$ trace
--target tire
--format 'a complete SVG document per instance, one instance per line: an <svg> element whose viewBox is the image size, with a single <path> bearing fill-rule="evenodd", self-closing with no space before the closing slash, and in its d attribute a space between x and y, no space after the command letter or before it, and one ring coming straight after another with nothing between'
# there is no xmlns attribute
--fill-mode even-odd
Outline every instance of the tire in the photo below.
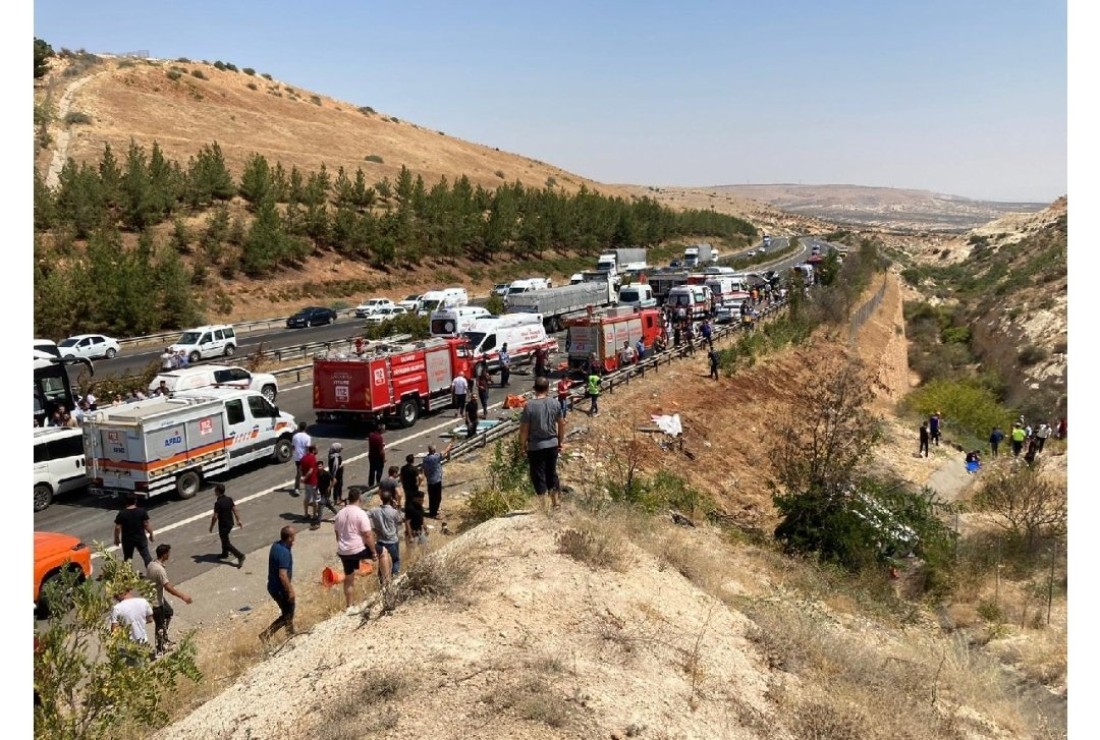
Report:
<svg viewBox="0 0 1100 740"><path fill-rule="evenodd" d="M42 483L34 485L34 512L41 511L49 507L53 499L53 492L49 485Z"/></svg>
<svg viewBox="0 0 1100 740"><path fill-rule="evenodd" d="M281 437L276 443L273 454L274 460L281 464L290 461L292 457L293 449L291 439L286 437Z"/></svg>
<svg viewBox="0 0 1100 740"><path fill-rule="evenodd" d="M198 362L201 358L201 354L197 351L192 351L189 356L189 362L194 363Z"/></svg>
<svg viewBox="0 0 1100 740"><path fill-rule="evenodd" d="M231 344L227 344L224 351L224 355L228 357L233 355L235 352L235 345Z"/></svg>
<svg viewBox="0 0 1100 740"><path fill-rule="evenodd" d="M106 359L111 360L109 359L113 359L118 355L117 351L113 348L108 348L105 354Z"/></svg>
<svg viewBox="0 0 1100 740"><path fill-rule="evenodd" d="M419 404L418 399L412 397L403 399L399 407L398 413L400 425L404 428L412 427L417 421L419 414Z"/></svg>
<svg viewBox="0 0 1100 740"><path fill-rule="evenodd" d="M192 498L197 494L201 487L202 479L198 471L194 470L186 470L177 477L176 484L176 492L180 499L186 500Z"/></svg>
<svg viewBox="0 0 1100 740"><path fill-rule="evenodd" d="M48 619L51 613L45 591L47 584L54 580L58 577L59 573L55 572L44 579L40 585L39 592L39 598L36 603L35 608L35 615L36 619L41 620Z"/></svg>
<svg viewBox="0 0 1100 740"><path fill-rule="evenodd" d="M269 384L263 386L261 390L261 394L269 401L274 404L276 399L277 393L275 386Z"/></svg>

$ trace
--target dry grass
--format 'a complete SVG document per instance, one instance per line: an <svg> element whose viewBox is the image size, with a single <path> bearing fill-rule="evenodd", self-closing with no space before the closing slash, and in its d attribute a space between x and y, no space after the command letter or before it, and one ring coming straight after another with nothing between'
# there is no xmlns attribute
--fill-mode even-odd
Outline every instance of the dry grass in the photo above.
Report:
<svg viewBox="0 0 1100 740"><path fill-rule="evenodd" d="M400 722L400 715L393 703L412 694L416 688L416 682L408 675L392 667L369 670L355 686L346 695L327 705L325 711L320 713L322 720L314 729L314 736L338 740L354 740L397 729Z"/></svg>
<svg viewBox="0 0 1100 740"><path fill-rule="evenodd" d="M586 519L577 519L574 524L558 533L556 537L559 551L577 561L597 570L601 569L625 572L630 562L622 538L615 532L604 527L598 527L593 521Z"/></svg>

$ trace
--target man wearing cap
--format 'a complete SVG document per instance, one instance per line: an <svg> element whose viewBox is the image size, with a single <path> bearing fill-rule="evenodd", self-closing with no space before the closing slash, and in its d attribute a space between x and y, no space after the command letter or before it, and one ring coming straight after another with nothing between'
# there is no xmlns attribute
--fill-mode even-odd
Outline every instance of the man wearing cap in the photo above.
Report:
<svg viewBox="0 0 1100 740"><path fill-rule="evenodd" d="M335 504L339 505L343 503L343 485L344 469L342 453L342 444L337 441L331 444L328 456L328 470L332 477L332 498Z"/></svg>

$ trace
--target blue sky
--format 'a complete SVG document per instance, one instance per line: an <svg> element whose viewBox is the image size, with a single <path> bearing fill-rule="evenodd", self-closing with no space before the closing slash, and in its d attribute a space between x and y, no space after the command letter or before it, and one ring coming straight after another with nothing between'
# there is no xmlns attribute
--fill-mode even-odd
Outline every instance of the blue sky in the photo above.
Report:
<svg viewBox="0 0 1100 740"><path fill-rule="evenodd" d="M460 137L541 159L600 181L663 185L700 185L779 182L838 183L920 188L975 198L1048 201L1066 192L1066 5L1062 2L927 0L920 2L614 2L496 3L474 2L188 2L171 4L111 0L89 3L49 0L34 3L33 32L57 47L103 52L147 50L156 57L221 60L267 72L291 85L347 100Z"/></svg>

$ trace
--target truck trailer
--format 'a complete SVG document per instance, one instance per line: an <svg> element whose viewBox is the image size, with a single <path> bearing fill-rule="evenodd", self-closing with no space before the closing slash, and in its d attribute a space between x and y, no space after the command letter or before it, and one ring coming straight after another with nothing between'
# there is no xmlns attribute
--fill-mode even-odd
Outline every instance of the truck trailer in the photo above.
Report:
<svg viewBox="0 0 1100 740"><path fill-rule="evenodd" d="M618 298L610 283L605 280L584 282L541 290L536 290L509 296L506 303L508 313L530 313L541 314L546 332L551 333L561 330L567 317L572 314L583 311L590 306L599 308L615 304Z"/></svg>
<svg viewBox="0 0 1100 740"><path fill-rule="evenodd" d="M716 261L717 257L717 251L713 249L711 245L707 243L702 243L686 248L684 252L683 263L686 268L693 268L707 265Z"/></svg>

